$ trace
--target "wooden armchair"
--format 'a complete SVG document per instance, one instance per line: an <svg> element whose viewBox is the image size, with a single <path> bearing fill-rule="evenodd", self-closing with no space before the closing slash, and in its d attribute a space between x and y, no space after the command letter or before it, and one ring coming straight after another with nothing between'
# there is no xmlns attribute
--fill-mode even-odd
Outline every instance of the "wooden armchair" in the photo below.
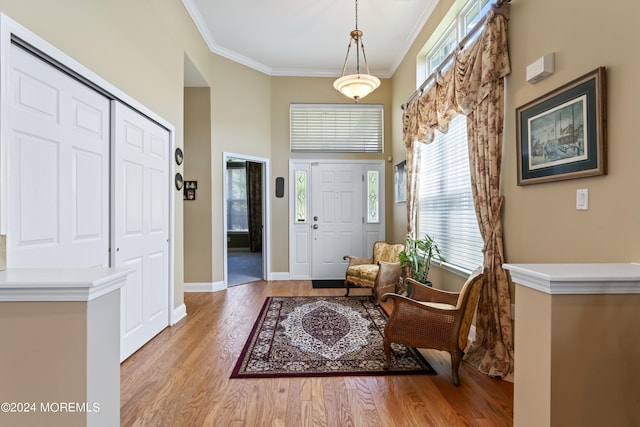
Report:
<svg viewBox="0 0 640 427"><path fill-rule="evenodd" d="M386 294L382 296L381 301L392 300L394 304L384 332L384 350L386 354L385 369L391 364L391 343L395 342L416 348L430 348L447 351L451 356L453 382L457 387L460 383L458 371L468 339L468 335L483 283L484 277L482 270L478 269L472 273L459 293L446 292L426 286L410 278L406 279L412 286L412 291L410 297L405 297L395 294Z"/></svg>
<svg viewBox="0 0 640 427"><path fill-rule="evenodd" d="M359 287L371 288L375 303L379 304L380 298L384 293L391 292L395 292L401 273L399 255L405 248L404 244L392 244L385 242L379 241L374 243L372 258L363 258L351 256L343 256L344 260L349 260L349 264L346 271L345 280L346 296L349 296L349 283Z"/></svg>

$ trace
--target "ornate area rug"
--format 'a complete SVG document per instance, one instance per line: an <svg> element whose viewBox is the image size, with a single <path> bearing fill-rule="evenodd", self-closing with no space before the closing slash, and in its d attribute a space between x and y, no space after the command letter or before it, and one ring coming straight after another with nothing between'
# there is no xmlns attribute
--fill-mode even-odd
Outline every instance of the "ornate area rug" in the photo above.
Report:
<svg viewBox="0 0 640 427"><path fill-rule="evenodd" d="M384 370L383 331L388 317L381 308L375 305L372 297L348 297L268 297L262 309L232 373L231 378L281 377L288 376L320 376L424 374L436 374L433 369L416 350L399 344L392 344L392 362L389 370Z"/></svg>

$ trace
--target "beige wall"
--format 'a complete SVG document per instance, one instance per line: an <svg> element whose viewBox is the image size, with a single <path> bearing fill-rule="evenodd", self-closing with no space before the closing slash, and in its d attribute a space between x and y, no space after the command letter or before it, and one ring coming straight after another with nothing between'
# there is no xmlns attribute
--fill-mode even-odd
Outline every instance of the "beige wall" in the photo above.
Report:
<svg viewBox="0 0 640 427"><path fill-rule="evenodd" d="M552 301L551 384L551 426L570 426L598 427L603 425L616 426L640 426L640 393L637 388L640 383L640 369L636 366L640 352L640 295L556 295L550 297Z"/></svg>
<svg viewBox="0 0 640 427"><path fill-rule="evenodd" d="M636 164L640 154L634 115L640 94L637 78L640 73L640 57L631 51L628 44L640 37L640 28L633 22L640 11L640 3L621 0L599 3L568 0L560 2L549 0L513 0L510 7L509 44L512 72L506 81L505 120L502 184L505 201L503 213L505 261L512 263L601 262L640 262L640 226L637 213L640 209L640 194L637 190L640 172ZM597 397L585 394L590 384L577 384L575 378L585 381L605 375L619 384L616 388L605 382L615 397L605 400L609 406L618 400L618 411L587 412L598 422L588 425L617 424L597 417L602 414L630 418L630 412L637 404L622 395L635 393L626 388L636 372L627 362L619 364L621 355L637 353L637 339L631 344L626 336L614 341L606 332L612 321L629 334L628 325L637 324L637 308L629 310L626 296L606 297L602 306L596 306L586 297L560 297L552 304L549 296L529 295L542 300L535 306L518 304L515 323L516 335L529 337L537 343L532 347L516 337L516 388L514 408L516 425L529 425L526 421L545 413L551 425L587 425L585 419L567 421L568 414L580 413L579 408L602 408ZM516 155L516 108L600 66L607 67L608 140L609 174L604 176L518 187ZM442 0L393 78L393 105L397 106L404 102L415 89L416 54L452 4L452 0ZM526 66L549 52L555 52L555 74L533 86L525 81ZM462 278L435 267L430 271L430 279L439 286L450 289L461 287ZM394 158L401 155L401 110L396 108L393 117ZM589 188L589 211L575 211L576 189ZM396 209L394 231L400 233L406 222ZM587 351L577 351L569 344L594 343ZM536 370L546 367L552 371L552 377L536 376ZM514 295L518 301L528 304L537 300L520 301L524 293L537 294L529 289ZM575 370L566 370L577 365L590 367L576 376ZM586 332L575 333L577 325L589 325ZM551 351L560 355L551 361ZM517 369L528 364L534 369ZM573 382L568 379L567 372L571 372ZM592 351L597 351L592 357L586 357Z"/></svg>
<svg viewBox="0 0 640 427"><path fill-rule="evenodd" d="M629 50L629 43L640 38L640 29L634 18L640 11L640 3L623 0L613 0L605 3L593 2L539 0L535 2L516 0L512 3L509 37L512 72L507 81L506 116L503 185L505 196L504 224L506 258L511 263L556 262L623 262L640 260L640 225L637 212L640 208L640 194L637 190L640 174L637 161L640 157L640 146L637 142L637 120L634 116L640 96L640 86L637 79L640 72L640 57ZM607 66L609 171L607 176L520 187L516 186L516 153L515 108L600 66ZM548 52L555 52L556 73L534 86L525 82L526 65ZM575 211L576 189L589 188L589 211Z"/></svg>
<svg viewBox="0 0 640 427"><path fill-rule="evenodd" d="M120 290L115 290L88 302L0 302L0 341L2 345L0 356L0 402L29 402L28 410L13 412L0 411L0 425L5 426L105 426L118 425L120 418L120 337L119 318ZM62 402L86 403L88 410L66 412L57 405Z"/></svg>
<svg viewBox="0 0 640 427"><path fill-rule="evenodd" d="M176 130L175 139L176 146L182 146L183 57L185 49L193 50L192 58L202 61L206 53L204 44L181 3L172 1L154 1L130 2L125 0L103 1L68 0L62 3L43 0L0 0L0 11L21 24L173 124ZM182 197L176 193L175 280L175 306L181 305L183 301Z"/></svg>
<svg viewBox="0 0 640 427"><path fill-rule="evenodd" d="M211 149L211 191L215 196L211 202L212 275L215 282L223 277L222 252L223 233L222 216L222 152L227 151L265 157L270 157L270 78L265 75L211 53L180 0L143 1L133 2L122 0L105 1L95 0L67 0L63 2L53 2L46 0L0 0L0 11L35 33L174 125L176 146L184 148L183 139L184 59L185 53L210 85ZM175 307L183 303L184 264L183 231L183 207L182 192L175 191ZM175 171L185 173L184 166L179 166Z"/></svg>
<svg viewBox="0 0 640 427"><path fill-rule="evenodd" d="M212 75L211 110L212 131L211 154L212 224L212 238L213 282L222 282L224 269L223 260L224 237L223 162L223 152L263 158L272 159L271 136L271 96L270 77L215 55L210 55L214 66Z"/></svg>
<svg viewBox="0 0 640 427"><path fill-rule="evenodd" d="M640 421L637 385L640 381L640 371L636 367L640 346L637 326L640 322L640 295L551 295L520 285L516 285L518 304L515 338L517 343L514 396L514 425L521 427L558 426L581 426L586 427L639 425Z"/></svg>
<svg viewBox="0 0 640 427"><path fill-rule="evenodd" d="M272 182L279 176L285 177L285 198L276 198L272 195L272 271L277 272L289 272L288 257L289 252L288 241L289 196L288 192L289 180L289 160L293 158L346 159L355 159L378 160L385 159L392 153L391 122L391 85L389 80L383 79L380 88L362 100L363 104L384 104L385 118L384 152L382 154L336 155L322 153L302 154L290 154L289 149L289 104L294 103L349 103L348 99L333 89L333 78L273 77L271 81L272 92L271 105L272 130L271 134L272 154ZM392 162L386 162L386 194L393 194ZM387 228L392 223L389 214L393 197L387 197Z"/></svg>
<svg viewBox="0 0 640 427"><path fill-rule="evenodd" d="M502 185L505 201L503 215L505 254L507 263L557 262L623 262L640 260L640 226L637 213L640 208L640 193L636 190L640 178L640 169L636 164L640 154L640 146L637 142L634 114L640 93L637 77L640 73L640 56L630 53L629 42L640 37L640 28L633 23L640 10L640 4L623 0L587 4L576 0L565 1L539 0L535 1L513 0L510 7L509 44L512 72L507 79ZM515 108L600 66L607 66L608 110L609 175L605 176L517 187ZM449 0L442 0L393 77L393 124L394 158L402 156L400 106L416 88L416 55L453 2ZM541 56L555 51L556 73L533 86L525 81L525 67ZM462 279L434 267L430 275L434 283L443 282L445 287L458 287ZM575 211L576 189L589 188L589 211ZM406 223L403 209L394 209L394 237L401 233Z"/></svg>
<svg viewBox="0 0 640 427"><path fill-rule="evenodd" d="M211 181L212 173L211 152L211 99L210 88L191 87L184 90L184 151L185 155L184 170L184 181L197 181L196 200L184 201L184 283L212 283L212 200Z"/></svg>
<svg viewBox="0 0 640 427"><path fill-rule="evenodd" d="M84 402L87 395L87 361L86 357L87 335L87 302L2 302L0 306L0 337L7 348L20 348L20 352L8 351L0 351L0 382L11 386L0 386L0 402L37 402L36 411L32 414L8 413L0 412L0 425L24 426L37 424L45 415L40 412L40 402ZM49 415L46 420L47 425L56 426L79 426L84 424L86 413L78 413L53 416ZM57 369L50 369L53 365Z"/></svg>
<svg viewBox="0 0 640 427"><path fill-rule="evenodd" d="M515 285L516 297L519 301L514 331L514 335L517 339L516 368L514 374L514 406L514 426L523 427L541 427L550 425L551 417L551 370L552 356L551 352L552 334L552 303L551 296L525 286Z"/></svg>

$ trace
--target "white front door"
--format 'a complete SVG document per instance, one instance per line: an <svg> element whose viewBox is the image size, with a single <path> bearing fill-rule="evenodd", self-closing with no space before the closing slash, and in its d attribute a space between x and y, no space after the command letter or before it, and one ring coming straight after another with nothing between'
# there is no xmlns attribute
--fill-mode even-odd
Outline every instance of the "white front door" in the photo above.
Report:
<svg viewBox="0 0 640 427"><path fill-rule="evenodd" d="M169 212L169 195L173 193L170 189L169 169L170 135L168 131L139 113L120 103L114 101L114 129L115 145L114 180L115 192L114 251L114 266L129 268L133 270L121 292L121 361L129 356L169 324L168 310L169 268L168 260Z"/></svg>
<svg viewBox="0 0 640 427"><path fill-rule="evenodd" d="M109 265L109 194L110 106L107 98L14 44L10 48L8 87L8 119L5 131L7 146L7 231L7 265L12 268L45 267L92 267Z"/></svg>
<svg viewBox="0 0 640 427"><path fill-rule="evenodd" d="M343 259L344 255L363 256L363 164L341 163L334 164L326 163L321 164L312 164L311 171L311 207L310 211L311 237L311 273L313 279L338 279L344 277L347 264Z"/></svg>

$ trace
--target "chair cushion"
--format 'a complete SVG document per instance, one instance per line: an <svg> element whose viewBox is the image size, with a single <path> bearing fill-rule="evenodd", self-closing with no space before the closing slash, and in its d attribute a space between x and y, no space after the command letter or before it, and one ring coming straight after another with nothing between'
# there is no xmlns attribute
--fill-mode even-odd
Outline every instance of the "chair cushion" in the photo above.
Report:
<svg viewBox="0 0 640 427"><path fill-rule="evenodd" d="M376 278L378 273L379 265L365 264L348 267L347 272L347 281L357 286L373 288L375 285Z"/></svg>
<svg viewBox="0 0 640 427"><path fill-rule="evenodd" d="M404 249L404 244L389 244L385 242L376 242L374 246L373 254L374 264L378 264L378 261L391 262L399 262L399 255Z"/></svg>
<svg viewBox="0 0 640 427"><path fill-rule="evenodd" d="M419 300L420 304L431 307L443 310L455 310L456 306L444 303L428 302L420 302Z"/></svg>

